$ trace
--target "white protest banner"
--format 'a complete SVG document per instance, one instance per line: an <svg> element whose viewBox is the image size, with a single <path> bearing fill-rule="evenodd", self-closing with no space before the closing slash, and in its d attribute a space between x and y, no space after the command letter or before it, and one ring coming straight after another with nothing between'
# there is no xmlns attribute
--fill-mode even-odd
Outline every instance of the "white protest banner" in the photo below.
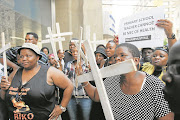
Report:
<svg viewBox="0 0 180 120"><path fill-rule="evenodd" d="M164 7L159 7L149 10L145 11L135 15L121 19L119 27L120 27L119 32L119 43L123 43L126 42L131 43L135 45L139 48L152 47L158 47L163 45L164 38L165 32L164 34L164 29L156 26L156 22L157 23L159 19L164 19Z"/></svg>

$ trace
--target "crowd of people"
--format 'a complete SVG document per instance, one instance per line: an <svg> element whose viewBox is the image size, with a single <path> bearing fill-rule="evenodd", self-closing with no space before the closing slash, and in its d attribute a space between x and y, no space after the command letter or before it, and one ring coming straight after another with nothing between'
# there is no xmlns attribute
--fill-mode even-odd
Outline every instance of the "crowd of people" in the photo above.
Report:
<svg viewBox="0 0 180 120"><path fill-rule="evenodd" d="M8 70L8 77L2 75L0 87L0 119L5 120L33 119L34 120L45 120L58 119L60 114L63 120L105 120L105 114L101 105L99 95L94 81L78 83L77 76L86 73L91 72L91 66L87 65L84 59L80 57L80 63L77 63L78 55L78 49L77 47L78 39L74 38L69 42L69 50L64 51L59 49L57 52L58 60L55 59L55 55L49 51L49 47L44 47L40 50L37 45L38 39L38 35L32 32L26 33L25 42L22 46L13 47L6 51ZM131 59L134 61L137 70L126 74L113 76L105 78L103 80L115 120L123 119L127 120L131 119L166 120L180 119L180 97L178 97L178 92L180 88L180 64L180 54L179 50L180 46L180 42L176 40L175 36L172 31L173 23L168 20L162 19L157 22L156 26L163 28L168 40L168 44L155 48L142 48L141 51L134 45L129 43L119 43L120 36L115 35L113 40L108 41L106 45L101 44L97 46L94 52L97 65L99 69L124 61ZM85 46L82 43L82 51L86 54ZM3 59L1 54L0 61L3 65Z"/></svg>

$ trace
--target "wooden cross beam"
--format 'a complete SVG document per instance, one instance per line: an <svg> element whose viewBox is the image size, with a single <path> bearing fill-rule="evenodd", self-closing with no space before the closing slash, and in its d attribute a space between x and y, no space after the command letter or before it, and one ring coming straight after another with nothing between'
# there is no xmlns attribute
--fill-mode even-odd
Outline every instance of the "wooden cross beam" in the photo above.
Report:
<svg viewBox="0 0 180 120"><path fill-rule="evenodd" d="M84 41L82 40L83 34L83 29L84 28L80 27L80 40L78 41L79 40L72 40L70 41L74 42L75 45L78 49L78 57L77 62L78 64L81 56L85 62L85 63L88 67L88 62L87 55L86 57L84 53L81 49L81 43ZM79 42L79 45L78 43Z"/></svg>
<svg viewBox="0 0 180 120"><path fill-rule="evenodd" d="M4 76L5 76L7 81L8 81L7 76L7 65L6 58L7 60L6 55L6 50L10 48L11 46L11 44L10 43L6 45L5 44L5 36L3 31L1 34L2 46L1 50L0 48L0 53L4 52L3 53L3 57L4 71Z"/></svg>
<svg viewBox="0 0 180 120"><path fill-rule="evenodd" d="M64 40L62 40L62 35L63 36L66 36L74 34L71 32L67 32L61 33L60 31L60 27L59 23L56 23L56 31L57 33L56 34L52 34L53 39L54 38L58 38L56 39L60 38L58 39L61 40L61 41L58 41L59 45L59 49L63 50L62 41L63 41L65 41L65 37L64 39L63 37ZM50 38L50 36L48 35L46 35L46 38Z"/></svg>
<svg viewBox="0 0 180 120"><path fill-rule="evenodd" d="M108 120L114 120L114 117L112 111L107 94L105 88L102 78L112 76L126 73L137 70L137 69L133 61L133 60L124 61L124 62L116 64L100 69L98 67L95 60L95 56L90 43L89 41L85 41L84 44L86 48L88 59L89 57L89 62L91 66L91 70L92 72L85 74L81 75L77 77L78 81L83 82L88 81L95 80L95 82L100 99L103 110L105 114L105 118ZM83 79L85 80L82 80Z"/></svg>
<svg viewBox="0 0 180 120"><path fill-rule="evenodd" d="M104 44L108 43L104 40L96 40L96 33L94 33L93 36L93 41L90 42L93 44L93 50L95 51L96 50L96 46L99 44Z"/></svg>
<svg viewBox="0 0 180 120"><path fill-rule="evenodd" d="M78 47L78 51L77 62L76 64L78 65L81 61L80 58L81 60L81 51L82 53L81 47L82 39L83 29L84 28L80 27L80 36L79 45L75 47ZM77 76L76 74L75 81L76 88L78 88L78 81ZM76 43L75 45L77 45Z"/></svg>
<svg viewBox="0 0 180 120"><path fill-rule="evenodd" d="M48 31L50 38L50 42L52 47L53 53L55 57L55 61L56 59L58 62L57 50L56 49L55 40L54 40L52 32L50 27L46 28L48 29ZM59 62L56 63L58 64L57 67L60 67Z"/></svg>

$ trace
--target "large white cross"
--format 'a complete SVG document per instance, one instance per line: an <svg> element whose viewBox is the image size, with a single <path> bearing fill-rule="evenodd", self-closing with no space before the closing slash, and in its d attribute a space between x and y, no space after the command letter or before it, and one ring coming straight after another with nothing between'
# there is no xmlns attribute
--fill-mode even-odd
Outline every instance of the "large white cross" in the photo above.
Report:
<svg viewBox="0 0 180 120"><path fill-rule="evenodd" d="M5 76L7 81L8 81L7 76L7 68L6 55L6 50L10 48L11 46L11 44L9 43L5 45L5 36L3 31L1 34L2 46L1 50L0 48L0 53L4 52L3 53L3 57L4 71L4 76Z"/></svg>
<svg viewBox="0 0 180 120"><path fill-rule="evenodd" d="M57 38L57 41L59 38L58 44L59 42L59 49L61 49L63 51L62 41L65 41L65 38L62 38L62 36L66 36L74 34L71 32L67 32L61 33L60 31L60 27L59 23L56 23L56 31L57 33L56 34L52 34L53 39L54 38ZM50 38L50 35L46 35L46 38Z"/></svg>
<svg viewBox="0 0 180 120"><path fill-rule="evenodd" d="M55 43L55 39L53 37L52 30L51 32L51 27L49 27L47 28L50 38L50 40L49 40L51 44L54 56L55 56L55 60L58 60L57 52ZM58 37L58 39L59 39L59 38ZM58 63L59 63L59 62L58 61Z"/></svg>
<svg viewBox="0 0 180 120"><path fill-rule="evenodd" d="M89 57L89 62L91 66L91 71L93 72L88 73L78 76L77 77L78 81L81 82L90 81L95 80L96 88L97 86L97 91L98 91L101 103L105 116L106 120L114 120L114 117L112 111L107 94L105 88L102 78L113 76L126 73L133 71L136 71L137 69L133 61L133 60L124 61L124 62L116 64L100 69L98 67L95 60L95 56L90 43L88 40L84 42L84 43L87 53L88 59Z"/></svg>

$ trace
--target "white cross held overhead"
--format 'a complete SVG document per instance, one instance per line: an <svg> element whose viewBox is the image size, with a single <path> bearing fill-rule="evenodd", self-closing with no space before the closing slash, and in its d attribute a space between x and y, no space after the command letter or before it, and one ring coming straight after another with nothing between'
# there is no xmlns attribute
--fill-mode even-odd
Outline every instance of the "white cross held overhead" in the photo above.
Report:
<svg viewBox="0 0 180 120"><path fill-rule="evenodd" d="M11 44L9 43L5 45L5 36L3 31L1 34L2 46L1 50L0 48L0 53L4 52L3 53L3 57L4 71L4 76L5 76L7 81L8 81L7 78L7 68L6 55L6 50L10 48L11 46Z"/></svg>
<svg viewBox="0 0 180 120"><path fill-rule="evenodd" d="M51 27L49 27L47 28L50 38L50 40L48 40L51 44L54 56L55 56L55 60L58 60L57 52L55 42L56 42L54 38L53 37L52 30L51 32ZM62 120L61 115L58 117L58 120ZM59 62L56 63L58 64L57 67L60 67ZM59 92L58 93L58 99L59 97ZM57 90L59 91L59 89ZM59 39L59 38L58 37L58 39Z"/></svg>
<svg viewBox="0 0 180 120"><path fill-rule="evenodd" d="M81 49L81 43L83 42L82 38L83 34L83 29L84 28L80 27L80 40L78 41L79 40L73 40L75 41L71 40L71 41L75 43L75 45L78 49L78 58L77 56L78 60L77 58L77 63L79 63L80 59L81 56L85 62L86 66L88 66L88 64L87 55L86 57L84 53ZM79 42L79 45L78 43Z"/></svg>
<svg viewBox="0 0 180 120"><path fill-rule="evenodd" d="M61 33L60 31L60 27L59 23L56 23L56 31L57 33L56 34L52 34L53 39L54 38L57 38L57 41L59 38L58 44L59 42L59 49L61 49L63 51L62 41L65 41L65 38L63 37L62 39L62 36L65 36L72 35L74 33L72 32L67 32ZM50 35L46 35L46 38L50 38Z"/></svg>
<svg viewBox="0 0 180 120"><path fill-rule="evenodd" d="M133 71L136 71L137 69L133 60L123 61L125 62L115 64L104 68L99 69L97 66L95 59L94 53L93 53L91 45L89 41L87 40L88 41L84 41L84 43L87 53L88 59L89 57L89 62L91 66L91 71L93 72L88 73L78 76L77 77L78 81L80 82L91 81L95 80L95 82L102 106L105 116L106 119L109 120L114 120L114 117L112 111L107 94L105 88L102 78L113 76L126 73Z"/></svg>
<svg viewBox="0 0 180 120"><path fill-rule="evenodd" d="M59 46L59 50L60 49L63 51L62 41L65 41L65 38L60 36L64 36L71 35L74 33L70 32L60 33L60 28L59 23L56 23L56 31L57 33L56 34L52 34L52 38L55 38L53 40L55 41L53 42L58 42ZM49 43L50 41L50 39L46 39L48 40L42 40L42 43ZM46 35L46 38L50 38L50 35Z"/></svg>
<svg viewBox="0 0 180 120"><path fill-rule="evenodd" d="M77 45L76 41L75 44L78 49L78 53L77 62L76 64L78 65L81 61L80 58L81 60L81 54L83 54L82 50L81 50L82 36L83 32L83 28L81 26L80 29L80 36L79 45ZM77 75L75 81L76 88L78 88L78 82ZM87 60L86 57L85 59Z"/></svg>

